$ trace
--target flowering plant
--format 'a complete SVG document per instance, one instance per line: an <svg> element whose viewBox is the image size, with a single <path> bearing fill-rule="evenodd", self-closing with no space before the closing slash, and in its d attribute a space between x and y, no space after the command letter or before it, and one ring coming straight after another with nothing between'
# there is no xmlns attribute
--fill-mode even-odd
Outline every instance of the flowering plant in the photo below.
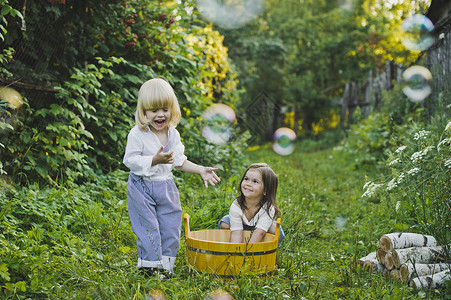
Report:
<svg viewBox="0 0 451 300"><path fill-rule="evenodd" d="M440 232L444 233L443 239L449 240L449 226L451 202L451 120L440 130L427 130L413 126L404 141L394 151L388 150L389 156L387 164L391 174L379 183L369 181L364 185L362 197L368 199L377 195L388 199L390 205L398 222L397 224L398 230L404 230L420 227L422 232L435 233Z"/></svg>

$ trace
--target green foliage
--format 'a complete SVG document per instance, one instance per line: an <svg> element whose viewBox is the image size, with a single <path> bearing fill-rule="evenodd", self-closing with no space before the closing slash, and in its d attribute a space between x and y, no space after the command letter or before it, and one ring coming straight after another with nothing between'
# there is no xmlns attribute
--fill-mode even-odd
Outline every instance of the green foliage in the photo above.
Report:
<svg viewBox="0 0 451 300"><path fill-rule="evenodd" d="M375 195L388 199L390 206L395 208L394 217L399 221L395 226L397 230L407 230L431 234L437 238L441 244L447 244L451 239L449 232L450 208L449 196L451 192L448 185L443 183L451 181L450 159L451 127L449 120L449 107L443 105L443 99L442 94L437 101L442 103L443 111L434 116L429 123L420 123L414 120L409 121L409 126L403 130L402 135L393 134L391 138L394 142L392 147L385 150L388 156L387 163L391 173L381 180L369 181L366 185L365 197L371 197Z"/></svg>
<svg viewBox="0 0 451 300"><path fill-rule="evenodd" d="M343 149L353 154L355 167L359 168L367 164L379 167L380 175L373 178L367 178L362 197L377 203L381 202L392 208L392 212L388 217L397 221L391 231L410 231L430 234L434 236L443 244L448 244L451 238L449 234L450 207L449 198L450 193L449 186L443 183L451 181L451 174L449 166L450 149L449 96L445 94L440 94L425 100L428 107L434 107L433 111L424 109L422 105L410 102L402 93L399 87L385 94L381 111L372 115L358 124L351 126L350 132Z"/></svg>
<svg viewBox="0 0 451 300"><path fill-rule="evenodd" d="M108 177L100 178L95 182L79 186L61 187L57 189L46 188L41 190L36 184L19 190L5 189L0 190L1 251L0 275L2 284L1 294L3 299L19 297L25 294L35 297L54 296L58 297L59 291L65 283L79 280L80 284L90 276L95 276L90 272L74 273L77 268L83 267L103 266L107 269L117 270L130 263L131 248L126 245L133 245L134 238L129 228L125 197L127 173L123 172L115 172Z"/></svg>
<svg viewBox="0 0 451 300"><path fill-rule="evenodd" d="M245 115L249 103L258 101L259 95L264 92L280 107L287 106L292 107L295 112L295 124L293 129L297 131L302 124L302 131L312 131L314 124L318 124L320 120L329 118L330 110L335 107L332 98L342 97L345 83L351 81L361 81L367 77L370 70L383 71L387 60L394 60L398 63L410 63L416 60L418 53L409 51L401 44L400 33L400 24L407 16L419 11L424 12L430 1L398 1L360 0L354 1L266 0L266 9L256 20L236 30L219 29L225 38L223 43L230 48L230 56L239 72L239 87L245 91L242 102L239 106L243 113L244 125L256 135L254 123L246 120L259 117ZM265 129L261 135L263 141L269 141L276 127L281 125L279 116L275 114L265 117L271 121L256 125Z"/></svg>
<svg viewBox="0 0 451 300"><path fill-rule="evenodd" d="M1 0L0 3L0 38L3 42L5 40L4 36L7 32L6 28L8 24L7 17L9 16L13 18L18 17L23 20L23 16L20 12L9 5L9 1L7 0Z"/></svg>
<svg viewBox="0 0 451 300"><path fill-rule="evenodd" d="M196 272L187 264L183 238L173 278L165 281L156 278L146 279L136 271L135 237L131 230L127 214L126 193L127 172L115 171L105 176L97 176L95 181L78 185L69 184L55 188L40 188L36 185L16 190L6 184L0 192L0 295L1 299L40 298L70 299L109 298L120 299L143 298L158 289L170 299L203 299L216 290L226 290L234 299L253 298L277 299L284 298L358 298L381 299L400 298L419 299L427 295L442 297L444 290L435 290L429 294L414 291L406 285L388 281L378 274L368 274L352 262L376 249L378 238L392 227L396 221L386 219L388 207L374 204L360 198L363 175L376 176L375 171L369 173L354 169L348 162L352 154L330 149L306 153L297 147L297 151L289 156L278 156L269 148L247 153L246 163L234 166L233 172L221 173L222 181L218 186L204 189L200 181L177 179L183 211L190 214L191 230L215 228L217 221L223 216L238 193L238 186L242 173L250 162L263 161L269 163L279 177L278 203L282 213L282 223L286 236L278 252L277 271L264 279L242 276L226 280Z"/></svg>
<svg viewBox="0 0 451 300"><path fill-rule="evenodd" d="M215 102L224 102L233 105L237 100L236 79L227 57L227 50L222 44L222 37L210 27L190 26L193 16L188 14L184 3L169 2L160 6L158 1L142 1L105 3L96 1L80 2L30 2L26 10L35 12L27 21L27 45L34 45L30 51L24 53L25 47L4 49L2 60L7 63L0 70L8 78L22 77L49 92L30 89L21 92L26 104L17 113L16 123L11 127L1 124L6 130L0 132L2 139L0 154L2 161L0 172L9 174L17 184L38 182L53 183L94 179L95 174L107 173L123 167L121 162L128 132L134 124L134 114L138 90L142 83L152 77L163 76L169 80L176 92L183 111L183 117L178 129L187 142L186 153L193 162L217 165L220 158L222 169L230 169L230 165L240 160L240 155L246 144L237 136L233 148L224 146L219 155L206 157L204 153L215 154L215 147L207 144L201 133L201 116L206 107ZM7 37L7 44L14 46L26 36L13 25ZM37 16L45 10L51 16L41 23ZM51 30L52 34L41 35L43 30ZM50 22L58 22L61 26L49 26ZM65 41L54 46L56 38ZM34 72L39 65L39 74ZM65 49L57 50L64 44Z"/></svg>

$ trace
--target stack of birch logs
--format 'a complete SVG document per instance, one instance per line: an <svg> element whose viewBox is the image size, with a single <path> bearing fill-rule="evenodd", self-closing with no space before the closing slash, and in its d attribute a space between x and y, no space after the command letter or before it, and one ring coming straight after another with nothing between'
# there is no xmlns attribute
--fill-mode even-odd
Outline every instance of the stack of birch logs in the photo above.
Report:
<svg viewBox="0 0 451 300"><path fill-rule="evenodd" d="M451 245L443 246L437 246L436 239L432 236L413 233L407 233L398 232L383 235L379 241L379 249L358 260L365 270L375 273L380 273L389 278L407 283L411 286L418 289L432 289L440 287L444 282L451 279L451 262L449 259Z"/></svg>

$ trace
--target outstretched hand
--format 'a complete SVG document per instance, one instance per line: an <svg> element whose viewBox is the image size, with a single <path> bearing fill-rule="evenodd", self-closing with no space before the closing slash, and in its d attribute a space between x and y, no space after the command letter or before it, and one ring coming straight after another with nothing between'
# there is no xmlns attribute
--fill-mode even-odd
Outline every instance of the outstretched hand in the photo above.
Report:
<svg viewBox="0 0 451 300"><path fill-rule="evenodd" d="M170 164L174 163L173 152L174 151L166 152L168 153L163 153L163 151L164 147L162 145L161 147L157 153L154 157L152 161L152 165L161 164Z"/></svg>
<svg viewBox="0 0 451 300"><path fill-rule="evenodd" d="M221 180L217 174L214 172L218 170L218 168L207 167L203 167L200 173L200 175L204 181L206 189L207 187L208 189L208 184L209 182L211 186L213 186Z"/></svg>

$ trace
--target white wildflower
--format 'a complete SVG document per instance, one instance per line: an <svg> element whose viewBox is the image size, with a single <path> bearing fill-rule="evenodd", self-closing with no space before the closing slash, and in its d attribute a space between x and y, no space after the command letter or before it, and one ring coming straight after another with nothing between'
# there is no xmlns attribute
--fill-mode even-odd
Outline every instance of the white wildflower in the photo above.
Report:
<svg viewBox="0 0 451 300"><path fill-rule="evenodd" d="M397 201L395 208L396 211L398 211L400 207L401 203L400 201Z"/></svg>
<svg viewBox="0 0 451 300"><path fill-rule="evenodd" d="M402 173L397 177L393 178L387 185L386 191L389 191L398 186L403 180L406 174Z"/></svg>
<svg viewBox="0 0 451 300"><path fill-rule="evenodd" d="M382 184L377 184L371 182L371 181L366 184L365 184L364 188L366 188L366 191L363 193L362 198L367 197L372 197L377 190Z"/></svg>
<svg viewBox="0 0 451 300"><path fill-rule="evenodd" d="M420 169L415 167L415 168L412 169L407 172L408 174L412 176L416 174L417 174Z"/></svg>
<svg viewBox="0 0 451 300"><path fill-rule="evenodd" d="M386 190L389 191L396 187L397 185L397 178L393 178L387 185L387 186Z"/></svg>
<svg viewBox="0 0 451 300"><path fill-rule="evenodd" d="M446 126L444 131L446 132L447 130L451 128L451 120Z"/></svg>
<svg viewBox="0 0 451 300"><path fill-rule="evenodd" d="M422 150L417 152L413 153L410 159L411 159L412 162L417 162L417 161L422 159L433 147L429 146Z"/></svg>
<svg viewBox="0 0 451 300"><path fill-rule="evenodd" d="M446 160L444 164L445 166L446 167L451 168L451 158L447 160Z"/></svg>
<svg viewBox="0 0 451 300"><path fill-rule="evenodd" d="M414 134L414 140L421 140L425 139L429 135L430 131L423 130L419 131L420 132Z"/></svg>
<svg viewBox="0 0 451 300"><path fill-rule="evenodd" d="M396 159L392 161L387 165L392 166L400 162L400 158L396 158Z"/></svg>
<svg viewBox="0 0 451 300"><path fill-rule="evenodd" d="M365 184L363 187L363 189L366 189L371 183L372 185L372 181L369 181L366 183Z"/></svg>
<svg viewBox="0 0 451 300"><path fill-rule="evenodd" d="M441 140L437 146L437 150L439 151L441 150L441 146L447 144L451 144L451 138L446 138L442 140Z"/></svg>
<svg viewBox="0 0 451 300"><path fill-rule="evenodd" d="M404 145L402 146L401 146L394 152L399 153L401 152L407 148L408 147Z"/></svg>

